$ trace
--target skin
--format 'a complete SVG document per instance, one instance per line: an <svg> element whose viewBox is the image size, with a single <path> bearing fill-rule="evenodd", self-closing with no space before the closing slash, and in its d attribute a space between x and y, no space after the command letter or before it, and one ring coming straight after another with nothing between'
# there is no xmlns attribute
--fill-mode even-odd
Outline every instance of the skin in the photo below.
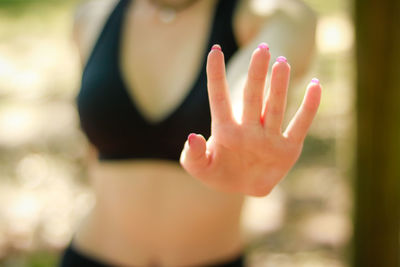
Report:
<svg viewBox="0 0 400 267"><path fill-rule="evenodd" d="M238 192L253 196L266 196L273 188L287 173L299 157L305 137L319 106L321 94L321 88L318 82L309 83L303 103L285 131L281 131L286 103L287 90L289 81L290 67L287 62L275 62L272 68L270 89L264 106L263 96L270 56L269 49L262 46L254 51L251 59L243 97L243 108L242 119L240 123L234 119L230 101L228 85L226 78L223 54L219 49L213 49L208 56L207 66L208 88L212 121L212 133L207 142L201 135L191 135L181 156L181 164L191 175L199 179L209 186L221 191Z"/></svg>
<svg viewBox="0 0 400 267"><path fill-rule="evenodd" d="M312 50L313 24L309 11L295 0L292 5L297 7L303 24L290 22L291 17L284 12L280 16L271 15L259 16L251 12L247 1L241 1L234 15L234 30L240 49L225 70L222 51L213 50L208 54L207 65L208 86L212 116L212 135L208 141L198 135L191 135L191 142L184 143L180 163L166 160L149 160L97 161L97 150L90 144L88 162L88 174L96 196L96 204L80 225L73 240L73 245L82 252L99 260L121 266L195 266L229 260L240 254L244 246L241 235L240 224L241 208L245 195L264 196L284 177L299 156L304 138L318 107L321 86L313 83L309 85L302 105L285 132L280 131L284 111L290 70L289 63L268 64L270 59L282 54L288 57L296 76L300 77L308 64ZM201 64L208 32L208 27L215 1L211 0L200 1L179 15L173 25L160 24L154 16L154 8L146 1L137 1L128 8L124 23L121 47L121 70L132 100L145 119L151 122L161 121L181 103L191 87ZM86 8L82 8L76 19L74 34L83 66L86 61L105 19L113 8L115 1L107 0L96 0ZM270 91L266 101L263 96L265 79L272 65ZM236 107L243 107L243 118L234 118L232 110ZM261 40L269 42L271 50L255 49ZM298 40L295 47L284 46L291 38ZM285 37L276 35L276 29L283 32L292 31ZM239 84L243 77L248 77L245 85ZM297 25L294 30L285 25Z"/></svg>

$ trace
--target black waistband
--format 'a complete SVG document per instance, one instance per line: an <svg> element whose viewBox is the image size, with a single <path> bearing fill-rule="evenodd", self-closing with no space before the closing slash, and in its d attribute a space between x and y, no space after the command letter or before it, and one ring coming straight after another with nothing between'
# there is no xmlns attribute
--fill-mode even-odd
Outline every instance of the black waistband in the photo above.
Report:
<svg viewBox="0 0 400 267"><path fill-rule="evenodd" d="M74 248L70 245L65 251L63 255L60 263L60 267L111 267L117 265L108 264L93 258L89 256L85 255ZM203 267L244 267L244 255L239 255L238 257L230 261L223 262L212 264L206 265Z"/></svg>

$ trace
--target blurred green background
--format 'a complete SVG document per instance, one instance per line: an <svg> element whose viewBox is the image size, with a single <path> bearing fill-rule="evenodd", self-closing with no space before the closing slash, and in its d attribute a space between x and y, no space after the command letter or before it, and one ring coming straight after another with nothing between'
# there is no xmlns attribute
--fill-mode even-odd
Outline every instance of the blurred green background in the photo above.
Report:
<svg viewBox="0 0 400 267"><path fill-rule="evenodd" d="M62 249L66 246L79 220L94 203L94 197L86 182L85 168L83 164L87 141L80 131L74 100L79 88L80 70L77 52L72 41L72 24L74 12L78 1L70 0L0 0L0 266L54 266ZM340 267L349 266L349 247L352 236L352 184L350 172L354 159L354 64L354 33L351 15L352 2L344 0L328 1L306 0L318 15L316 56L310 71L304 78L304 82L291 90L287 117L293 114L302 97L304 86L314 75L321 80L323 87L323 101L317 118L313 125L299 162L287 178L266 198L248 198L243 216L244 231L249 240L247 254L250 266L311 266Z"/></svg>

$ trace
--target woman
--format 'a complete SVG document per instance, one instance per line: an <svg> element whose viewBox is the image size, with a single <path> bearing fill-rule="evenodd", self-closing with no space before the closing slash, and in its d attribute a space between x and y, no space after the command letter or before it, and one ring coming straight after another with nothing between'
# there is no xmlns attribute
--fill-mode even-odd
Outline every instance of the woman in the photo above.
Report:
<svg viewBox="0 0 400 267"><path fill-rule="evenodd" d="M255 44L267 39L272 52L288 56L297 78L302 75L308 64L313 46L314 16L301 2L293 1L273 7L272 12L256 14L247 0L97 0L82 7L76 20L75 35L84 68L82 86L78 98L78 107L82 126L91 144L92 157L89 163L89 173L96 195L96 205L79 228L62 260L62 266L243 266L243 245L240 233L240 216L244 195L265 196L287 173L299 156L304 138L318 107L321 87L316 79L311 82L301 107L284 133L281 128L286 99L290 67L285 57L278 57L272 68L270 91L263 102L264 87L271 55L267 43ZM243 106L243 113L239 120L234 119L232 108ZM226 79L224 58L229 65ZM245 66L252 52L250 67ZM243 76L247 78L245 85L241 83ZM234 96L231 103L228 89Z"/></svg>

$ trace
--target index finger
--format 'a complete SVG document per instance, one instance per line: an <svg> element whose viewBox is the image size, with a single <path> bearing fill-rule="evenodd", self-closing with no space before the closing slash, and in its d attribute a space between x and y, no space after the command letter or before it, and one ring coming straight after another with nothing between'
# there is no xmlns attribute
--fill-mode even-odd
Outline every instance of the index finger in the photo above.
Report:
<svg viewBox="0 0 400 267"><path fill-rule="evenodd" d="M229 96L228 87L225 70L224 56L219 45L214 45L211 50L208 56L207 63L207 71L208 91L212 120L213 122L220 123L232 121L232 110Z"/></svg>

